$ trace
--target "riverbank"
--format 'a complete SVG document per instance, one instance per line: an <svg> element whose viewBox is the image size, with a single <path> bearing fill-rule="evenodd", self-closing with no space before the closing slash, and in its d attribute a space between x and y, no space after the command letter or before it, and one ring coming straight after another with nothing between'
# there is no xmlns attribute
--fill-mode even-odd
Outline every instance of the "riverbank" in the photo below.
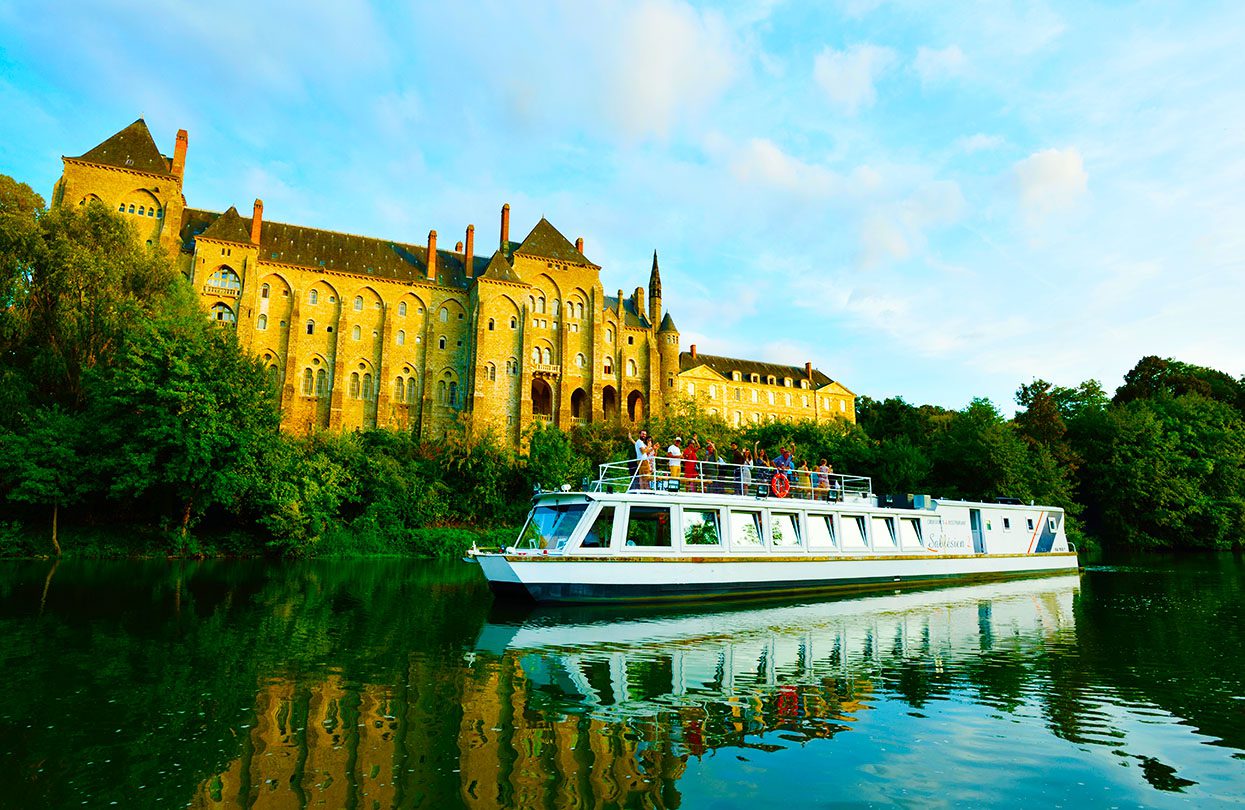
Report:
<svg viewBox="0 0 1245 810"><path fill-rule="evenodd" d="M148 559L260 558L278 556L275 552L267 552L254 535L242 531L193 533L183 539L174 533L141 527L70 527L61 529L62 558L107 560ZM474 544L483 547L508 545L518 535L518 527L477 528L467 527L427 527L385 532L342 528L327 531L318 540L303 547L302 557L312 559L398 556L420 559L458 559ZM17 522L0 522L0 559L40 559L54 556L47 536Z"/></svg>

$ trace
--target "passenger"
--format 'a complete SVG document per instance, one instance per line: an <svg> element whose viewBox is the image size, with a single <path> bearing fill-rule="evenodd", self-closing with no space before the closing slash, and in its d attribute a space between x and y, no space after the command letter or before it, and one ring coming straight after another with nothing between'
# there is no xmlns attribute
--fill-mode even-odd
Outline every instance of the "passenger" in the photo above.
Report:
<svg viewBox="0 0 1245 810"><path fill-rule="evenodd" d="M816 495L818 500L828 500L830 489L830 477L831 469L824 457L817 468L816 483Z"/></svg>
<svg viewBox="0 0 1245 810"><path fill-rule="evenodd" d="M741 495L747 495L751 486L752 478L752 474L755 464L752 454L750 450L745 449L742 454L743 460L740 469Z"/></svg>
<svg viewBox="0 0 1245 810"><path fill-rule="evenodd" d="M694 435L692 440L684 450L682 455L683 461L683 477L688 491L703 491L703 486L699 476L698 453L698 446L697 439Z"/></svg>
<svg viewBox="0 0 1245 810"><path fill-rule="evenodd" d="M744 453L740 448L736 441L732 441L730 445L730 463L733 465L732 472L734 483L739 489L739 494L744 494L745 490L742 477L743 473Z"/></svg>
<svg viewBox="0 0 1245 810"><path fill-rule="evenodd" d="M798 484L796 488L798 497L807 498L812 498L812 490L811 473L806 461L801 461L798 466L796 473Z"/></svg>
<svg viewBox="0 0 1245 810"><path fill-rule="evenodd" d="M628 437L632 442L634 450L634 456L630 463L632 482L633 489L639 476L639 469L640 463L644 457L649 440L648 430L642 429L639 432L639 439L633 438L628 432Z"/></svg>
<svg viewBox="0 0 1245 810"><path fill-rule="evenodd" d="M638 455L637 464L637 477L640 489L645 490L653 489L653 467L655 455L655 447L651 439L642 445L639 441L635 442Z"/></svg>
<svg viewBox="0 0 1245 810"><path fill-rule="evenodd" d="M675 482L679 479L682 465L681 460L683 453L681 445L682 441L681 437L676 436L673 442L667 449L667 456L669 460L670 480Z"/></svg>
<svg viewBox="0 0 1245 810"><path fill-rule="evenodd" d="M722 491L718 481L719 473L719 466L722 460L718 454L714 443L710 439L704 447L704 458L701 462L701 475L707 491L713 493Z"/></svg>

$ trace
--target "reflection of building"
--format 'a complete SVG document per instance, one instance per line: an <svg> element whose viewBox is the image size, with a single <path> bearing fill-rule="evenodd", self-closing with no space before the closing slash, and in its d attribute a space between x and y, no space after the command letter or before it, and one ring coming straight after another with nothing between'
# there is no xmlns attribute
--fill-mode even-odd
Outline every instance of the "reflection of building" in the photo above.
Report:
<svg viewBox="0 0 1245 810"><path fill-rule="evenodd" d="M1033 641L1061 634L1073 627L1072 599L1079 579L1074 575L783 607L586 623L535 621L530 624L485 626L471 665L452 654L436 663L416 655L391 684L355 683L333 674L302 683L272 678L257 691L253 721L240 739L238 756L223 772L204 780L191 804L193 808L410 807L678 807L681 781L693 758L722 747L771 749L777 739L796 741L832 737L866 718L864 710L891 689L914 705L961 687L983 650L1035 647Z"/></svg>
<svg viewBox="0 0 1245 810"><path fill-rule="evenodd" d="M606 296L597 266L585 256L582 238L573 244L543 217L521 242L510 241L508 204L502 208L498 249L475 254L474 225L451 251L440 247L434 230L423 244L403 243L265 221L263 203L256 199L249 219L232 208L223 213L187 208L183 192L188 136L179 131L172 159L161 154L141 118L79 157L67 157L51 201L56 206L98 201L125 214L148 244L170 253L193 283L213 319L236 328L242 344L263 360L280 395L286 429L416 426L425 434L441 430L465 410L514 441L531 420L552 421L563 427L593 421L641 418L684 396L737 424L775 418L854 419L854 394L810 366L773 365L680 352L679 333L664 307L656 253L646 289Z"/></svg>

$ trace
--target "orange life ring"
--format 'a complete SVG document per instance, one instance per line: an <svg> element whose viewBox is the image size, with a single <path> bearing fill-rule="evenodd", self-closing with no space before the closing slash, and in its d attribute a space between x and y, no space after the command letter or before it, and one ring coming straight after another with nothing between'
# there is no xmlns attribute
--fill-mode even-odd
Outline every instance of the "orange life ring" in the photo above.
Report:
<svg viewBox="0 0 1245 810"><path fill-rule="evenodd" d="M787 497L790 492L790 483L786 475L781 472L777 472L772 477L770 486L772 492L776 497L783 498Z"/></svg>

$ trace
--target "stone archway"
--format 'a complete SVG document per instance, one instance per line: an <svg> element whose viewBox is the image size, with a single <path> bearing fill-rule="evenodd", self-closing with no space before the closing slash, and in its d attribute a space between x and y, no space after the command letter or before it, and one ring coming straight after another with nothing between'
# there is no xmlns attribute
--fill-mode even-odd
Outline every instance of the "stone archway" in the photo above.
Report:
<svg viewBox="0 0 1245 810"><path fill-rule="evenodd" d="M546 421L551 421L553 414L553 393L551 388L545 380L537 378L532 383L531 396L533 417L542 418Z"/></svg>
<svg viewBox="0 0 1245 810"><path fill-rule="evenodd" d="M641 422L644 418L644 414L645 404L644 397L641 392L637 390L633 390L629 395L627 399L627 408L628 418L633 422Z"/></svg>
<svg viewBox="0 0 1245 810"><path fill-rule="evenodd" d="M573 419L585 419L589 416L588 411L588 397L585 391L581 388L577 388L571 395L570 401L571 409L571 415Z"/></svg>
<svg viewBox="0 0 1245 810"><path fill-rule="evenodd" d="M602 390L602 402L603 418L607 421L615 420L618 416L618 392L613 386L607 385Z"/></svg>

